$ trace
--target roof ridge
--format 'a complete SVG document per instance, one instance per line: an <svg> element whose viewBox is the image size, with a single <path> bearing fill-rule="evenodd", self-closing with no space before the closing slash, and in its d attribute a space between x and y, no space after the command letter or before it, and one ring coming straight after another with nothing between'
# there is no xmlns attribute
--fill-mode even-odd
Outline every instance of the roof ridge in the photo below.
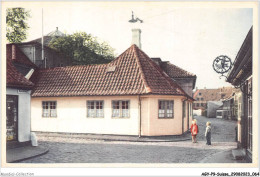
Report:
<svg viewBox="0 0 260 177"><path fill-rule="evenodd" d="M16 66L13 66L12 61L7 60L7 64L6 62L7 67L7 77L11 77L14 81L18 82L19 86L19 87L23 87L23 86L27 87L31 87L34 86L34 83L29 80L14 67ZM8 81L9 83L8 78L6 82L6 84L11 86L16 84L10 82L9 84ZM19 79L23 79L21 80L19 82ZM9 69L10 72L8 72ZM13 74L10 73L13 72ZM15 75L15 76L13 75L14 73Z"/></svg>
<svg viewBox="0 0 260 177"><path fill-rule="evenodd" d="M174 64L169 61L168 60L168 64L171 65L172 65L183 71L188 73L189 74L193 76L194 76L196 75L192 73L188 71L187 71L180 67Z"/></svg>
<svg viewBox="0 0 260 177"><path fill-rule="evenodd" d="M177 83L166 74L155 62L151 60L150 63L151 61L156 68L157 66L157 69L163 76L171 86L172 87L173 87L177 86L184 94L188 95L181 87L181 85L180 87L178 83ZM172 85L173 83L174 85L175 86Z"/></svg>
<svg viewBox="0 0 260 177"><path fill-rule="evenodd" d="M136 50L136 47L143 56L144 54L144 56L152 67L154 67L166 80L166 81L172 88L177 87L177 89L179 89L185 94L183 95L188 95L180 86L165 73L151 58L150 60L150 57L135 45L134 44L135 50ZM147 93L152 92L152 90L150 86L149 86L146 80L145 81L145 82L147 86L149 92ZM142 69L140 62L139 60L139 64ZM145 79L145 76L142 70L142 73L144 76ZM136 52L138 56L137 50ZM139 57L138 59L140 60Z"/></svg>
<svg viewBox="0 0 260 177"><path fill-rule="evenodd" d="M61 66L50 68L40 68L38 69L42 71L43 70L49 70L60 69L64 68L64 69L68 68L69 70L69 68L80 67L78 68L84 67L99 66L105 65L104 66L109 64L111 63L104 63L102 64L92 64L78 65L63 66Z"/></svg>
<svg viewBox="0 0 260 177"><path fill-rule="evenodd" d="M140 71L141 77L144 83L145 89L147 93L153 92L152 91L147 82L147 80L143 71L143 69L141 65L139 56L137 51L137 47L134 43L131 47L133 47L135 58L137 62L137 65ZM141 51L139 48L138 49Z"/></svg>

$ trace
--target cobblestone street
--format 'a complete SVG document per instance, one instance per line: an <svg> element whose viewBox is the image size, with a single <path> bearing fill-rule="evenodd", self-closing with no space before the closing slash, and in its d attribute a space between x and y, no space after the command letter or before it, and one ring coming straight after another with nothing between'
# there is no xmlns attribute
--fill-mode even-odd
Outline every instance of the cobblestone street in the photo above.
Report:
<svg viewBox="0 0 260 177"><path fill-rule="evenodd" d="M197 119L200 130L198 139L198 143L193 144L189 141L171 142L136 142L114 141L109 142L100 140L92 140L81 138L57 137L38 136L39 146L44 146L49 148L49 152L47 154L34 158L22 161L19 163L198 163L203 159L221 151L225 151L236 148L235 135L235 121L231 121L218 119L208 119L204 117L194 117ZM206 121L212 121L212 146L205 145L205 141L204 134Z"/></svg>

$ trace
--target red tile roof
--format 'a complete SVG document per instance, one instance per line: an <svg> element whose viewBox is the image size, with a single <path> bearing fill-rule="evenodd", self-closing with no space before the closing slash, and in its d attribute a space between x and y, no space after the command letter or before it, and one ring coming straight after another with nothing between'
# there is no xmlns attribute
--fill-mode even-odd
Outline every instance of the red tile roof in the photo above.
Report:
<svg viewBox="0 0 260 177"><path fill-rule="evenodd" d="M193 98L196 100L199 96L199 98L203 98L203 101L218 101L222 99L225 99L231 96L234 91L236 91L236 89L232 87L222 87L224 88L210 89L200 89L196 90L193 96Z"/></svg>
<svg viewBox="0 0 260 177"><path fill-rule="evenodd" d="M158 65L154 62L142 51L135 45L133 45L109 64L76 66L64 67L60 67L49 69L41 69L33 76L32 80L35 81L35 86L32 95L34 97L65 96L110 95L127 95L148 94L183 95L189 97L178 84L173 81L168 75L164 73Z"/></svg>
<svg viewBox="0 0 260 177"><path fill-rule="evenodd" d="M7 87L12 87L25 88L29 88L33 87L34 84L23 76L20 72L19 73L13 65L11 60L7 60L7 68L6 83Z"/></svg>
<svg viewBox="0 0 260 177"><path fill-rule="evenodd" d="M169 62L163 62L161 67L162 67L163 70L172 78L182 78L191 77L195 77L197 76L193 74Z"/></svg>

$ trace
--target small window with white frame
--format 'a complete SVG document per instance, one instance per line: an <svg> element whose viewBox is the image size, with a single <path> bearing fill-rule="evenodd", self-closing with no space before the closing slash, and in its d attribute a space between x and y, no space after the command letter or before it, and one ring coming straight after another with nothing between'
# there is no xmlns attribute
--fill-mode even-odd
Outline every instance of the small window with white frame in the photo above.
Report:
<svg viewBox="0 0 260 177"><path fill-rule="evenodd" d="M129 112L130 108L129 110L130 101L126 100L114 100L116 101L112 101L112 117L115 118L126 118L130 117L130 110Z"/></svg>
<svg viewBox="0 0 260 177"><path fill-rule="evenodd" d="M104 101L96 100L90 100L92 101L87 101L87 117L92 118L103 118L104 116Z"/></svg>
<svg viewBox="0 0 260 177"><path fill-rule="evenodd" d="M47 117L45 118L57 117L57 102L55 101L42 101L42 117Z"/></svg>
<svg viewBox="0 0 260 177"><path fill-rule="evenodd" d="M159 106L158 117L161 118L174 118L174 110L173 112L174 108L173 110L174 106L174 101L172 100L159 100Z"/></svg>

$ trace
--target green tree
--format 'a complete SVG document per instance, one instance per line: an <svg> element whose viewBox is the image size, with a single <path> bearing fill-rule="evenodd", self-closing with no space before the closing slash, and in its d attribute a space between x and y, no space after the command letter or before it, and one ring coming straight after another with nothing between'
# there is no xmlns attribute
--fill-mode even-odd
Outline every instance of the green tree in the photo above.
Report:
<svg viewBox="0 0 260 177"><path fill-rule="evenodd" d="M27 37L27 29L29 29L29 27L26 21L30 16L29 11L27 11L23 8L9 8L5 11L7 12L6 17L7 31L6 35L7 39L10 43L19 43L26 39Z"/></svg>
<svg viewBox="0 0 260 177"><path fill-rule="evenodd" d="M68 56L70 66L71 65L92 64L98 64L107 63L114 59L114 49L109 46L110 45L105 42L99 42L97 38L92 36L91 34L88 34L84 32L76 32L76 33L52 39L50 43L49 42L49 47L50 47Z"/></svg>

